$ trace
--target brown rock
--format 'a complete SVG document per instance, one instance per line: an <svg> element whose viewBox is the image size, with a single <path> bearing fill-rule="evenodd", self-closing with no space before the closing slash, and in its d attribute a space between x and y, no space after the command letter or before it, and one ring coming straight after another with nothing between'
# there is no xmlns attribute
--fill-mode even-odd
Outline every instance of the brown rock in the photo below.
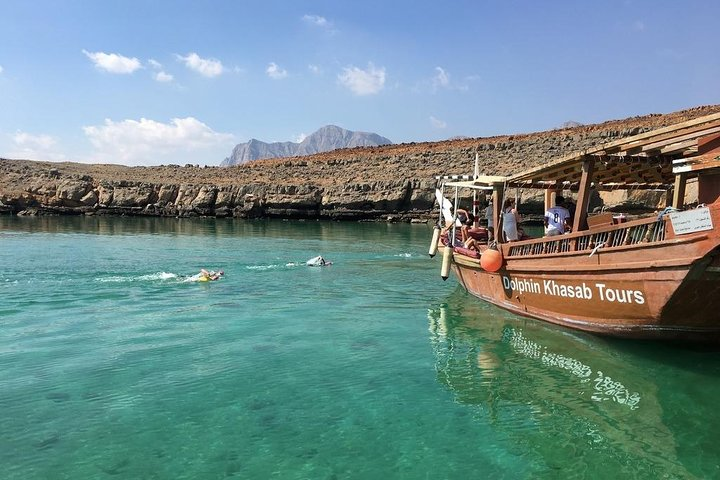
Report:
<svg viewBox="0 0 720 480"><path fill-rule="evenodd" d="M52 207L59 213L84 212L97 203L98 213L133 213L149 215L182 215L320 217L343 219L433 218L435 175L471 173L476 152L480 154L480 172L486 174L507 175L595 145L720 111L720 105L695 108L663 115L650 115L530 134L522 134L338 150L306 157L264 160L227 168L186 166L128 167L117 165L92 165L72 163L56 163L0 159L0 199L16 213L22 209ZM523 195L523 204L530 208L541 208L542 202Z"/></svg>

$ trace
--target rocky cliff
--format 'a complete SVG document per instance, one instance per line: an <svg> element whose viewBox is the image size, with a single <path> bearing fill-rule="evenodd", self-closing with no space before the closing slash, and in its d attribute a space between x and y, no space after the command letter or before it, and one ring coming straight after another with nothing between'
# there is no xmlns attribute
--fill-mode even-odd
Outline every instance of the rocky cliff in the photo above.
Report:
<svg viewBox="0 0 720 480"><path fill-rule="evenodd" d="M209 167L179 166L133 167L13 160L0 160L0 211L25 214L80 214L91 215L114 214L168 216L183 216L314 218L366 220L406 220L431 218L434 199L435 175L471 173L475 154L479 153L481 173L505 175L543 163L585 148L712 113L720 112L720 105L700 107L664 115L650 115L530 134L453 140L443 142L403 144L338 150L310 156L256 161L233 167Z"/></svg>
<svg viewBox="0 0 720 480"><path fill-rule="evenodd" d="M230 156L222 162L220 166L229 166L242 164L253 160L286 157L303 156L335 150L341 148L349 148L361 146L376 146L392 144L390 140L374 133L359 132L349 131L333 125L328 125L318 130L298 143L290 142L282 142L266 143L256 139L252 139L248 142L236 145Z"/></svg>

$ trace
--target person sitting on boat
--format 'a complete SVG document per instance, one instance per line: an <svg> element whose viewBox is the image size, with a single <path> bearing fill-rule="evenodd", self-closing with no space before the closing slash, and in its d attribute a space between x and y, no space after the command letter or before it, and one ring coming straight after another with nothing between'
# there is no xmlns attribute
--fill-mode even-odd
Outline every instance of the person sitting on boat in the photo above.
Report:
<svg viewBox="0 0 720 480"><path fill-rule="evenodd" d="M448 244L453 228L459 220L460 225L456 228L455 233L456 237L453 245L457 246L465 242L468 236L467 233L467 229L471 228L475 217L464 209L458 208L454 218L455 222L452 220L448 221L446 225L441 232L441 238L447 239L443 243Z"/></svg>
<svg viewBox="0 0 720 480"><path fill-rule="evenodd" d="M503 221L502 223L505 240L509 242L519 240L518 225L520 219L517 211L515 198L507 198L503 205Z"/></svg>
<svg viewBox="0 0 720 480"><path fill-rule="evenodd" d="M467 249L476 251L480 251L480 243L477 239L470 236L463 242L463 247ZM485 244L485 242L482 243Z"/></svg>
<svg viewBox="0 0 720 480"><path fill-rule="evenodd" d="M217 280L225 274L223 270L216 271L209 271L205 269L201 269L199 276L199 281L212 281Z"/></svg>
<svg viewBox="0 0 720 480"><path fill-rule="evenodd" d="M564 197L557 195L555 201L556 205L547 210L544 215L545 235L548 236L554 236L563 234L571 229L570 225L568 223L570 216L569 210L563 206L564 202Z"/></svg>
<svg viewBox="0 0 720 480"><path fill-rule="evenodd" d="M474 216L472 213L466 212L465 219L462 226L460 227L461 231L461 241L466 242L470 237L469 230L473 228L474 222Z"/></svg>

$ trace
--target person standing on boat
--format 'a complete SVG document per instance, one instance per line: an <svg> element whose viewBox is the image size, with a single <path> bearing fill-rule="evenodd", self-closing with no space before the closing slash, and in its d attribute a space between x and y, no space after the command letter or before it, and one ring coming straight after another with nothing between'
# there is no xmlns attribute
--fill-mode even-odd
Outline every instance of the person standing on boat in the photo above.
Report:
<svg viewBox="0 0 720 480"><path fill-rule="evenodd" d="M505 240L509 242L518 240L519 236L518 231L519 215L516 208L516 202L515 198L507 198L503 205L503 219L502 224Z"/></svg>
<svg viewBox="0 0 720 480"><path fill-rule="evenodd" d="M564 197L557 195L555 201L556 205L547 210L544 217L545 233L546 236L554 236L564 234L566 230L570 230L570 226L568 225L568 221L570 218L570 213L568 209L563 206L564 202Z"/></svg>

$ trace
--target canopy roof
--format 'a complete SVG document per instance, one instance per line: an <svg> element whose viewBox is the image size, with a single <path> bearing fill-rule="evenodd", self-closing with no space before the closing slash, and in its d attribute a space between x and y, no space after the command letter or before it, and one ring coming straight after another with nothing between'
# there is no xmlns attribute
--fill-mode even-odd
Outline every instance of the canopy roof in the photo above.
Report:
<svg viewBox="0 0 720 480"><path fill-rule="evenodd" d="M508 181L508 177L500 176L492 176L480 175L475 180L459 181L451 181L443 183L446 186L464 188L471 188L487 190L491 190L494 184L503 184Z"/></svg>
<svg viewBox="0 0 720 480"><path fill-rule="evenodd" d="M720 138L720 113L718 113L662 128L581 151L561 158L541 166L521 172L506 179L508 186L536 188L547 188L553 186L571 188L579 183L582 173L582 166L585 160L591 158L595 160L593 178L594 186L599 189L626 189L630 188L668 189L674 182L675 173L696 171L702 169L720 167L720 156L716 153L708 155L699 154L698 140L706 136L714 141Z"/></svg>

